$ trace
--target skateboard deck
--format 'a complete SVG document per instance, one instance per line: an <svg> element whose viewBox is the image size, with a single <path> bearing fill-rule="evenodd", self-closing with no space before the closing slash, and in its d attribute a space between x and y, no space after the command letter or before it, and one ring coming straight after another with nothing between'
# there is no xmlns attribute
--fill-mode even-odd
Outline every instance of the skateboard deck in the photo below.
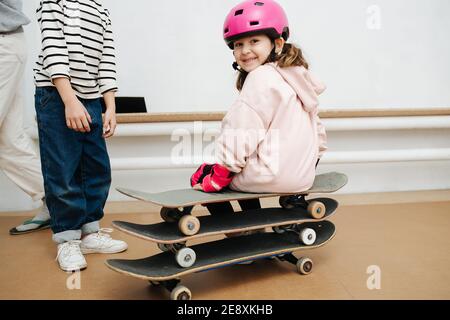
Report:
<svg viewBox="0 0 450 320"><path fill-rule="evenodd" d="M345 174L334 172L322 174L316 176L313 186L307 191L299 193L245 193L233 191L228 189L224 191L216 193L207 193L192 189L182 189L156 193L151 193L124 188L117 188L118 191L133 198L153 203L168 208L178 208L196 205L228 201L253 199L258 198L263 198L287 195L292 194L301 194L305 195L315 193L331 193L336 191L345 186L348 180Z"/></svg>
<svg viewBox="0 0 450 320"><path fill-rule="evenodd" d="M335 212L338 206L338 201L328 198L319 198L312 200L322 202L326 208L325 216L319 220L313 219L305 208L297 208L288 210L281 208L267 208L252 210L219 216L210 216L212 215L198 217L201 227L197 234L189 236L184 235L179 229L176 223L169 223L165 222L145 225L121 221L114 221L113 226L124 232L143 239L159 243L168 244L183 242L197 238L232 232L241 232L259 229L269 227L279 226L324 220L330 218Z"/></svg>
<svg viewBox="0 0 450 320"><path fill-rule="evenodd" d="M163 252L146 258L134 260L112 259L105 262L106 265L113 270L126 275L146 280L155 281L166 281L174 279L190 274L214 269L247 261L265 258L275 256L288 255L295 251L317 248L322 246L332 239L335 234L335 225L329 221L303 223L302 227L315 229L317 237L313 245L307 246L301 243L297 234L289 231L280 234L272 232L268 233L261 233L238 237L221 239L217 241L200 244L190 247L197 253L197 258L195 262L191 267L185 268L179 266L175 261L171 252Z"/></svg>

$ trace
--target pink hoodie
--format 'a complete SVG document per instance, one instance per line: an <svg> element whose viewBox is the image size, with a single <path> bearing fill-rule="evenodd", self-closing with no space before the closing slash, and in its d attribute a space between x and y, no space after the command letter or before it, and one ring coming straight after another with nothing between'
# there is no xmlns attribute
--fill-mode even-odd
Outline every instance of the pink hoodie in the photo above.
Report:
<svg viewBox="0 0 450 320"><path fill-rule="evenodd" d="M282 193L301 192L310 188L314 182L316 161L322 156L326 149L326 135L325 130L318 116L318 95L325 91L325 86L313 77L307 69L300 67L279 68L273 62L259 67L248 75L240 95L222 121L222 129L216 145L217 163L222 164L236 174L230 186L233 190L248 192L278 192Z"/></svg>

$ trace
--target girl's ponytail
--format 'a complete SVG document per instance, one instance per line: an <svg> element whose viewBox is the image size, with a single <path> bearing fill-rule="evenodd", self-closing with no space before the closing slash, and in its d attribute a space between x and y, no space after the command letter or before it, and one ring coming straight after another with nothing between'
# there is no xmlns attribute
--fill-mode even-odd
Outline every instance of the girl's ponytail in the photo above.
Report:
<svg viewBox="0 0 450 320"><path fill-rule="evenodd" d="M277 61L279 67L284 68L294 66L302 66L307 69L309 69L309 65L304 57L301 49L290 43L286 43L284 46L280 55L276 57L276 63Z"/></svg>

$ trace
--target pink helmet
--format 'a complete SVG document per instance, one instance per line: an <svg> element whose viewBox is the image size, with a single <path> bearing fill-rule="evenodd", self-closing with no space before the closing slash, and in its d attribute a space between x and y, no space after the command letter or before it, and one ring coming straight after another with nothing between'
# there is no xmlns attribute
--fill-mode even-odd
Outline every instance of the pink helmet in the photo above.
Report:
<svg viewBox="0 0 450 320"><path fill-rule="evenodd" d="M236 39L258 33L265 33L272 39L283 37L286 41L289 36L289 27L287 18L283 9L279 4L272 0L246 0L234 7L227 16L224 23L223 31L224 39L229 47L233 50L233 43Z"/></svg>

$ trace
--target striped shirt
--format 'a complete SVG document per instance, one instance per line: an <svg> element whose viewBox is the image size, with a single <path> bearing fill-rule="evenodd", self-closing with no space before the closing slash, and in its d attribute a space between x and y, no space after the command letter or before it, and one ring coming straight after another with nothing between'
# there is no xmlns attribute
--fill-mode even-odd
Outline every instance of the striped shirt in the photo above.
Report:
<svg viewBox="0 0 450 320"><path fill-rule="evenodd" d="M37 87L53 86L52 80L61 77L68 78L77 96L86 99L94 99L109 91L117 91L116 76L115 52L109 12L95 0L42 0L36 12L41 31L42 41L42 47L34 72L35 83Z"/></svg>

